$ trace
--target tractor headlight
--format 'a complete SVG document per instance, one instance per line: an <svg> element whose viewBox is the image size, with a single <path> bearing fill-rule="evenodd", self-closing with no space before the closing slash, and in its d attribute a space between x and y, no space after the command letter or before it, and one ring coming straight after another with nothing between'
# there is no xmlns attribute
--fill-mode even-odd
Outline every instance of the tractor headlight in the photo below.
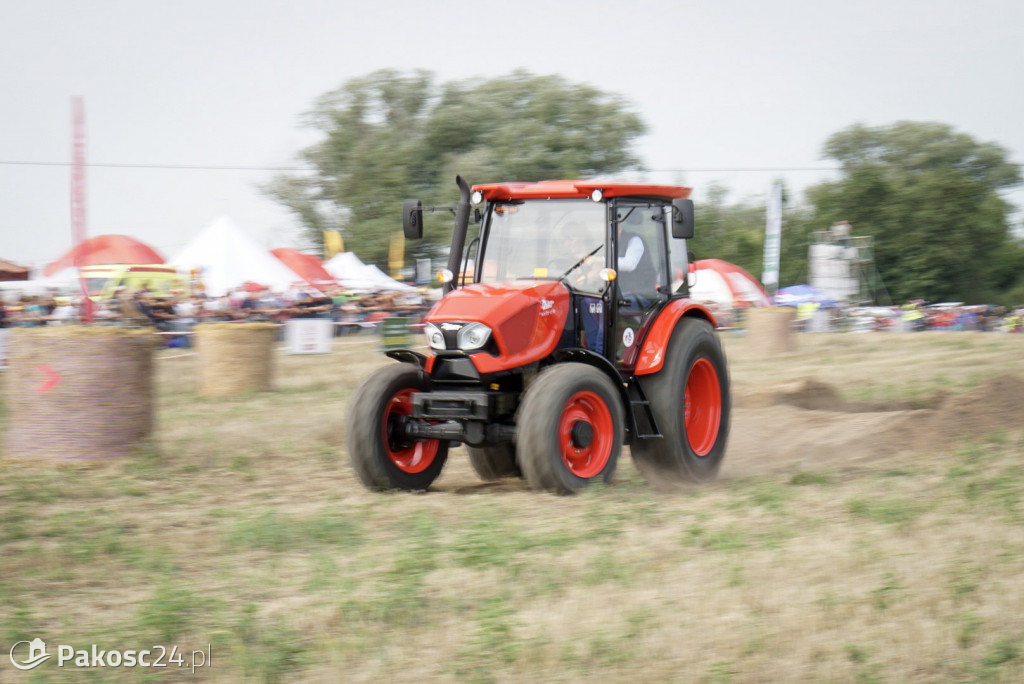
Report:
<svg viewBox="0 0 1024 684"><path fill-rule="evenodd" d="M490 328L484 324L473 322L462 327L458 332L456 338L458 348L465 351L477 350L483 347L489 340L492 332Z"/></svg>
<svg viewBox="0 0 1024 684"><path fill-rule="evenodd" d="M436 350L445 350L446 348L444 336L441 330L431 323L426 323L424 327L424 331L427 340L427 344L432 348Z"/></svg>

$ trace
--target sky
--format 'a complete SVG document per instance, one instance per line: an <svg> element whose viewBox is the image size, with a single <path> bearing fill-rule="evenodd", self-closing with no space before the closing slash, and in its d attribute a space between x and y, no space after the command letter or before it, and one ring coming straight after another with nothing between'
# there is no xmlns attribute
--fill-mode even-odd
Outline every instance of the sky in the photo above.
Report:
<svg viewBox="0 0 1024 684"><path fill-rule="evenodd" d="M399 0L0 0L0 258L39 267L63 254L73 244L70 217L71 99L84 97L87 135L87 235L126 234L144 241L170 259L207 225L226 215L265 247L302 246L298 221L259 189L287 167L299 166L298 152L319 139L302 121L318 96L381 68L432 71L438 82L500 76L521 68L538 75L554 74L622 96L650 128L635 148L654 182L690 184L697 199L713 182L730 189L729 200L761 200L774 180L783 180L798 202L806 186L837 177L821 149L830 135L852 125L886 126L901 120L942 122L980 141L1000 144L1015 164L1024 162L1024 6L1020 0L845 0L702 0L521 0L511 3ZM1015 206L1024 206L1024 190L1008 195Z"/></svg>

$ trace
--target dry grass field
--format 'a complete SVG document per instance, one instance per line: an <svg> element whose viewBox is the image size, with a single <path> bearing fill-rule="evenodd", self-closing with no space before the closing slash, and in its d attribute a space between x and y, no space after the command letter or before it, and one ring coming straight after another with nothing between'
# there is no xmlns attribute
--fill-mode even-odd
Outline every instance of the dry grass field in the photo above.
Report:
<svg viewBox="0 0 1024 684"><path fill-rule="evenodd" d="M201 398L196 391L197 358L162 351L156 365L156 429L150 444L128 459L83 467L0 457L0 682L157 681L236 682L553 682L1020 682L1024 673L1024 336L970 333L872 334L801 335L795 352L764 357L741 336L726 336L735 403L729 449L719 481L699 487L645 482L624 452L614 484L571 497L534 493L518 479L488 484L478 481L461 448L454 450L436 487L424 494L366 492L352 476L344 449L346 403L356 383L372 368L388 362L371 338L344 338L328 356L276 356L275 391L226 399ZM198 668L57 667L57 657L30 672L17 672L8 657L12 643L36 638L81 649L145 649L155 645L209 651L210 665Z"/></svg>

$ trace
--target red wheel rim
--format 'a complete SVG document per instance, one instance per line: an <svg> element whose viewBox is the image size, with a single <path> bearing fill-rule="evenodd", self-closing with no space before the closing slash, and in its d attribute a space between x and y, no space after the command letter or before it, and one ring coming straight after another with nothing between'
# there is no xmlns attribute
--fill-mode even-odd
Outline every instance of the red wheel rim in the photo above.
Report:
<svg viewBox="0 0 1024 684"><path fill-rule="evenodd" d="M382 421L382 432L384 448L392 463L401 470L408 473L419 473L427 469L434 461L438 452L439 440L404 441L399 434L398 424L402 416L412 415L412 397L414 390L407 389L396 394L388 403Z"/></svg>
<svg viewBox="0 0 1024 684"><path fill-rule="evenodd" d="M721 420L722 407L720 386L717 373L712 363L706 358L698 358L690 369L685 388L684 411L685 432L690 446L696 455L705 456L711 451L716 442Z"/></svg>
<svg viewBox="0 0 1024 684"><path fill-rule="evenodd" d="M559 423L559 445L564 465L577 477L588 479L600 474L606 466L612 452L614 427L611 411L603 399L594 392L585 391L574 394L564 407ZM587 445L582 446L573 441L573 428L578 423L589 424L592 438Z"/></svg>

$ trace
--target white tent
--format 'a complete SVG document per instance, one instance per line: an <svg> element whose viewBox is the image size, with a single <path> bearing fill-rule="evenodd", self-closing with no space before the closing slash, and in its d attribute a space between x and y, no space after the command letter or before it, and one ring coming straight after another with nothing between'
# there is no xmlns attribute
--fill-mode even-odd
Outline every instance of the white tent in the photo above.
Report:
<svg viewBox="0 0 1024 684"><path fill-rule="evenodd" d="M39 271L35 273L36 277L29 280L15 281L0 281L0 292L15 292L21 294L43 295L56 293L68 294L77 296L81 292L78 271L75 267L68 267L49 277L43 277Z"/></svg>
<svg viewBox="0 0 1024 684"><path fill-rule="evenodd" d="M378 284L378 289L396 291L414 291L416 288L396 280L392 278L382 271L375 265L366 265L368 275Z"/></svg>
<svg viewBox="0 0 1024 684"><path fill-rule="evenodd" d="M371 291L411 291L416 289L393 279L374 265L364 264L353 252L341 252L325 263L324 268L341 283L344 288L352 290Z"/></svg>
<svg viewBox="0 0 1024 684"><path fill-rule="evenodd" d="M253 282L267 286L276 292L283 292L297 285L301 287L307 285L303 279L267 250L263 248L228 218L222 217L212 222L167 263L182 269L201 269L200 277L208 295L216 297L223 295L247 282Z"/></svg>

